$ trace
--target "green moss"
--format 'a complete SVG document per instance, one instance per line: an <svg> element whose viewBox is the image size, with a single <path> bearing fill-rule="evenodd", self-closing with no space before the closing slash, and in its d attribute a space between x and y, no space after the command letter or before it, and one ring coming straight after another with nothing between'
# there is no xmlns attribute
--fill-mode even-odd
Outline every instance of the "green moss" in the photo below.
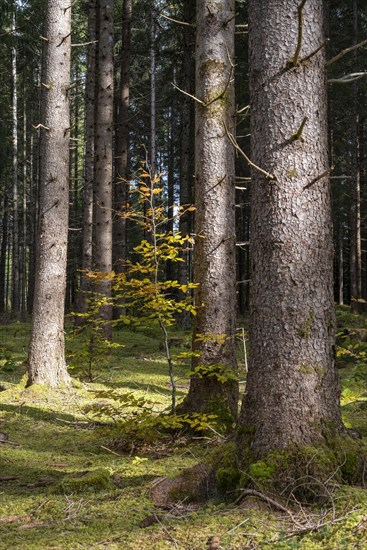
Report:
<svg viewBox="0 0 367 550"><path fill-rule="evenodd" d="M61 483L56 486L54 490L67 494L74 494L87 493L111 490L113 487L110 474L105 470L101 469L97 469L89 472L82 472L78 475L71 476L66 477Z"/></svg>
<svg viewBox="0 0 367 550"><path fill-rule="evenodd" d="M306 364L302 363L299 367L299 372L301 372L303 374L312 374L314 373L314 369L310 366Z"/></svg>
<svg viewBox="0 0 367 550"><path fill-rule="evenodd" d="M256 480L263 481L271 479L276 469L276 465L274 463L263 461L259 461L250 465L248 472L250 477Z"/></svg>

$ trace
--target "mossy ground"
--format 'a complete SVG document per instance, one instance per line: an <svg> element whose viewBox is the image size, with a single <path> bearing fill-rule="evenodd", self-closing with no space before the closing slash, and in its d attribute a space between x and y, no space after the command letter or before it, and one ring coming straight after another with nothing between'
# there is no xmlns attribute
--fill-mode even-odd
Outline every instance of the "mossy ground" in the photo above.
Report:
<svg viewBox="0 0 367 550"><path fill-rule="evenodd" d="M94 401L91 390L112 388L153 399L161 410L170 406L170 391L165 360L159 346L160 336L151 328L141 327L134 332L124 329L119 332L118 340L125 345L99 361L95 368L93 383L87 382L86 368L77 362L71 374L80 382L73 387L50 391L40 387L25 388L24 376L29 325L16 323L0 326L0 431L8 434L8 441L0 444L0 549L48 550L88 548L154 550L177 548L190 550L207 548L207 541L214 536L219 537L221 548L230 549L259 548L346 549L367 547L367 494L362 488L342 487L335 495L323 528L295 536L289 536L295 526L288 516L251 497L241 506L213 501L201 506L184 503L171 511L155 510L150 497L152 481L161 476L173 476L213 454L213 442L205 439L191 440L184 437L139 449L128 455L111 448L106 434L84 411L84 406ZM366 400L362 381L353 377L355 364L351 361L339 371L351 392L343 407L345 420L367 437ZM188 387L187 366L178 366L178 394L182 399ZM155 512L159 520L144 529L140 523ZM173 337L181 339L183 350L189 336L181 333ZM68 344L72 352L78 351L81 344L75 341ZM322 512L316 508L306 512L317 518ZM222 468L226 469L229 465L223 461ZM333 517L342 520L333 523ZM231 461L231 448L227 458Z"/></svg>

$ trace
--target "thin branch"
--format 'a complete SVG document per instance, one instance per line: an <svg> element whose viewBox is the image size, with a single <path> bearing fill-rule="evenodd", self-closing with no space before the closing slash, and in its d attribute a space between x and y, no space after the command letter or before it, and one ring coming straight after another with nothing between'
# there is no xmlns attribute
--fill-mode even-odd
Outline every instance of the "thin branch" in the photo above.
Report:
<svg viewBox="0 0 367 550"><path fill-rule="evenodd" d="M367 75L367 72L359 72L357 73L351 73L342 77L338 79L330 79L329 78L328 83L335 84L347 84L355 81Z"/></svg>
<svg viewBox="0 0 367 550"><path fill-rule="evenodd" d="M297 9L298 13L298 36L296 49L293 58L290 59L289 65L296 67L298 64L299 55L301 50L302 45L303 27L303 9L305 4L307 0L302 0L301 4L299 5Z"/></svg>
<svg viewBox="0 0 367 550"><path fill-rule="evenodd" d="M91 41L82 43L72 44L71 43L71 47L79 47L91 45L99 42L97 41L99 40L95 40Z"/></svg>
<svg viewBox="0 0 367 550"><path fill-rule="evenodd" d="M296 526L302 529L305 527L299 523L294 517L291 511L280 503L276 501L267 495L256 490L250 489L241 489L241 495L236 499L235 504L237 504L242 501L245 496L254 496L259 498L263 500L268 503L272 507L289 515Z"/></svg>
<svg viewBox="0 0 367 550"><path fill-rule="evenodd" d="M197 102L204 106L205 106L205 103L201 100L195 96L178 87L175 83L172 82L173 87L185 95L193 99Z"/></svg>
<svg viewBox="0 0 367 550"><path fill-rule="evenodd" d="M304 185L303 190L309 189L312 186L320 180L330 174L334 167L330 167L330 168L321 173L305 186Z"/></svg>
<svg viewBox="0 0 367 550"><path fill-rule="evenodd" d="M302 59L301 59L300 63L302 63L306 62L316 55L319 51L325 47L330 40L329 38L326 38L324 42L315 50L310 54Z"/></svg>
<svg viewBox="0 0 367 550"><path fill-rule="evenodd" d="M172 85L179 91L185 95L193 99L204 107L206 108L223 97L225 94L232 80L234 70L235 66L232 61L229 54L228 47L227 52L229 62L231 67L229 76L224 88L217 96L206 102L201 100L195 96L181 89L172 81Z"/></svg>
<svg viewBox="0 0 367 550"><path fill-rule="evenodd" d="M161 13L159 15L165 19L180 25L185 26L194 27L194 25L190 23L174 19Z"/></svg>
<svg viewBox="0 0 367 550"><path fill-rule="evenodd" d="M326 63L326 67L327 67L334 63L343 57L347 54L356 49L362 47L367 44L367 39L366 39L361 42L345 49L340 52L335 56L328 61Z"/></svg>
<svg viewBox="0 0 367 550"><path fill-rule="evenodd" d="M205 103L204 106L207 107L209 106L220 99L224 96L232 80L233 75L235 67L235 66L232 61L227 45L226 46L227 54L231 69L230 70L229 76L227 80L226 84L222 92L214 98L211 100Z"/></svg>
<svg viewBox="0 0 367 550"><path fill-rule="evenodd" d="M246 161L250 166L264 175L269 179L274 181L278 181L274 175L267 172L252 162L238 144L234 136L229 131L225 122L226 121L223 121L225 132L228 138L232 144L235 149L240 153L240 155L244 157Z"/></svg>
<svg viewBox="0 0 367 550"><path fill-rule="evenodd" d="M304 128L308 120L308 118L309 117L305 116L302 121L297 131L293 133L292 138L291 136L292 141L298 140L302 139L302 136Z"/></svg>
<svg viewBox="0 0 367 550"><path fill-rule="evenodd" d="M40 128L44 129L48 131L50 131L50 128L40 123L37 125L33 125L31 126L35 129L40 129Z"/></svg>

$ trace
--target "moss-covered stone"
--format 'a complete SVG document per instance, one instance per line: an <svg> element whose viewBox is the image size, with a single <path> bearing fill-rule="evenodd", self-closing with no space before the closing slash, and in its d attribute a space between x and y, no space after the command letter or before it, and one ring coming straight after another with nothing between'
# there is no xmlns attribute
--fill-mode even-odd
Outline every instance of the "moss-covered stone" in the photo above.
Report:
<svg viewBox="0 0 367 550"><path fill-rule="evenodd" d="M90 471L80 473L65 477L62 482L57 485L53 490L57 492L62 492L68 494L93 493L106 490L110 490L114 487L110 475L105 469L97 469Z"/></svg>

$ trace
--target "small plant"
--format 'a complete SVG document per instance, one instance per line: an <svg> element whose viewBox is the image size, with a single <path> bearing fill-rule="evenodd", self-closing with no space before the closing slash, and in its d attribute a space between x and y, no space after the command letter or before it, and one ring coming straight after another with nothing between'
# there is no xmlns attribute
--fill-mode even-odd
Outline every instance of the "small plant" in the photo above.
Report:
<svg viewBox="0 0 367 550"><path fill-rule="evenodd" d="M188 428L193 431L201 433L213 430L212 425L216 423L216 415L197 413L191 414L173 415L157 411L156 403L145 397L136 397L133 392L121 393L115 390L102 390L92 392L98 400L84 408L84 412L94 420L98 420L110 423L110 437L116 440L117 445L127 447L132 450L139 445L151 444L167 435L171 437Z"/></svg>
<svg viewBox="0 0 367 550"><path fill-rule="evenodd" d="M171 413L176 414L176 385L174 373L174 362L171 354L168 330L176 324L178 315L185 311L195 316L196 308L192 302L191 292L197 285L193 283L181 284L177 279L167 280L164 276L164 269L167 261L174 263L184 261L181 256L184 248L188 243L192 243L192 238L179 232L167 231L168 218L160 176L151 174L141 167L137 175L137 182L132 192L137 194L138 202L144 208L127 211L124 216L132 220L140 226L145 236L141 242L133 248L133 254L134 260L127 261L124 272L115 275L113 284L115 300L123 301L127 310L132 311L138 311L140 316L157 323L163 335L164 349L168 365L168 369L172 391ZM187 207L179 206L173 221L177 221L183 214L194 209L191 205ZM124 316L122 320L127 323L128 316Z"/></svg>
<svg viewBox="0 0 367 550"><path fill-rule="evenodd" d="M112 350L121 347L121 344L113 343L106 335L105 327L107 322L110 326L113 321L105 321L100 314L101 309L111 304L111 299L104 296L97 292L90 291L88 299L88 310L84 313L72 313L72 317L80 320L83 322L73 327L69 332L69 338L76 341L78 345L78 350L68 354L68 358L72 361L69 368L73 369L80 366L84 367L89 382L93 382L95 367L104 363ZM88 272L87 275L91 280L92 283L101 277L99 273Z"/></svg>

